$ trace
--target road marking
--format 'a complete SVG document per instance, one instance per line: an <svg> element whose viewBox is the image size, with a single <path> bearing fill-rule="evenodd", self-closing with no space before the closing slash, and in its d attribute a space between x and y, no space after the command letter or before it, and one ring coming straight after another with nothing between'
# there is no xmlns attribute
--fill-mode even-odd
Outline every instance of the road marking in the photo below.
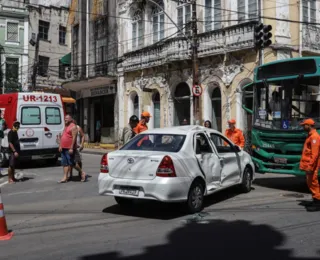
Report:
<svg viewBox="0 0 320 260"><path fill-rule="evenodd" d="M8 184L8 181L5 182L0 184L0 188L1 187L5 185Z"/></svg>

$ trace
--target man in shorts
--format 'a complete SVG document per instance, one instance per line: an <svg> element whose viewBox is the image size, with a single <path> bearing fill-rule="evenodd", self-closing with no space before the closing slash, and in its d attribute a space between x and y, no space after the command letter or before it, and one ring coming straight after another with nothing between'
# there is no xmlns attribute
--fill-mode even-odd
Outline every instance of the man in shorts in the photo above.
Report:
<svg viewBox="0 0 320 260"><path fill-rule="evenodd" d="M13 123L13 127L12 130L9 131L8 136L8 140L10 152L9 164L8 173L8 182L10 183L14 183L18 180L15 179L15 170L17 162L20 152L20 142L18 134L18 131L20 127L20 122L17 121Z"/></svg>
<svg viewBox="0 0 320 260"><path fill-rule="evenodd" d="M77 124L76 120L74 120L74 124L76 125L77 129L78 130L76 144L77 142L77 148L75 151L74 160L76 165L81 169L82 169L82 159L81 152L83 149L84 148L85 136L83 129L78 125ZM73 170L73 168L71 168L70 174L68 179L71 180L73 176L72 174ZM81 172L79 172L79 176L81 179Z"/></svg>
<svg viewBox="0 0 320 260"><path fill-rule="evenodd" d="M81 180L82 182L86 181L86 175L84 171L77 165L75 163L75 153L77 149L76 139L77 137L78 130L76 126L73 121L73 119L70 115L66 115L65 118L65 127L61 137L59 148L59 150L61 153L61 163L63 167L64 174L64 178L58 183L66 183L68 180L68 173L70 173L72 167L73 167L80 172L81 176Z"/></svg>

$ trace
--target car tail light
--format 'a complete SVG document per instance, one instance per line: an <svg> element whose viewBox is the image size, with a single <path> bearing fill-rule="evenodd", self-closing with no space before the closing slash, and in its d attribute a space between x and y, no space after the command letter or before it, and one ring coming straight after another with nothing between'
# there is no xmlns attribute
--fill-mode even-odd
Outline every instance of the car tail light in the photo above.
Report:
<svg viewBox="0 0 320 260"><path fill-rule="evenodd" d="M170 156L165 156L162 160L157 170L156 175L156 176L161 177L176 177L176 174L174 165L172 160Z"/></svg>
<svg viewBox="0 0 320 260"><path fill-rule="evenodd" d="M101 159L100 172L103 173L109 173L108 160L108 155L107 153L103 155Z"/></svg>
<svg viewBox="0 0 320 260"><path fill-rule="evenodd" d="M46 127L44 127L44 131L46 132L50 132L50 129Z"/></svg>

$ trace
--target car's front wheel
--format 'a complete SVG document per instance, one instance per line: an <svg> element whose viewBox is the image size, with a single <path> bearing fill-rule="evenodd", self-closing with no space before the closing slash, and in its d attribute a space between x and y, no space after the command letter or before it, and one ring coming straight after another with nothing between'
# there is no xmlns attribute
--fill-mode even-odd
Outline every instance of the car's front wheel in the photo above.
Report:
<svg viewBox="0 0 320 260"><path fill-rule="evenodd" d="M188 194L187 207L188 212L192 214L195 213L199 212L201 211L203 207L204 197L204 189L203 184L199 181L195 181L192 185L190 189Z"/></svg>
<svg viewBox="0 0 320 260"><path fill-rule="evenodd" d="M241 184L240 183L240 188L243 193L247 193L251 191L252 187L252 172L251 168L247 166L244 170L244 171Z"/></svg>
<svg viewBox="0 0 320 260"><path fill-rule="evenodd" d="M128 206L132 205L133 201L132 199L120 197L114 197L117 203L121 206Z"/></svg>

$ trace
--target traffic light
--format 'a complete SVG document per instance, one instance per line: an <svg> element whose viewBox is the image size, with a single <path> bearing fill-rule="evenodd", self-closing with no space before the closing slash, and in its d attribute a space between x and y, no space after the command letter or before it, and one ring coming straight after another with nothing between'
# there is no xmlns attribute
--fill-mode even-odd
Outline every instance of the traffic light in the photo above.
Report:
<svg viewBox="0 0 320 260"><path fill-rule="evenodd" d="M255 46L258 49L262 49L267 47L271 45L272 43L271 39L272 35L271 30L272 30L272 26L270 25L265 25L262 23L260 23L256 25L254 30Z"/></svg>
<svg viewBox="0 0 320 260"><path fill-rule="evenodd" d="M270 25L264 25L263 28L263 48L267 47L272 44L271 37L272 37L272 33L270 31L272 30L272 26Z"/></svg>
<svg viewBox="0 0 320 260"><path fill-rule="evenodd" d="M263 31L264 25L261 23L260 23L256 25L254 29L254 35L255 47L259 49L263 48L263 34L264 36L262 29Z"/></svg>

